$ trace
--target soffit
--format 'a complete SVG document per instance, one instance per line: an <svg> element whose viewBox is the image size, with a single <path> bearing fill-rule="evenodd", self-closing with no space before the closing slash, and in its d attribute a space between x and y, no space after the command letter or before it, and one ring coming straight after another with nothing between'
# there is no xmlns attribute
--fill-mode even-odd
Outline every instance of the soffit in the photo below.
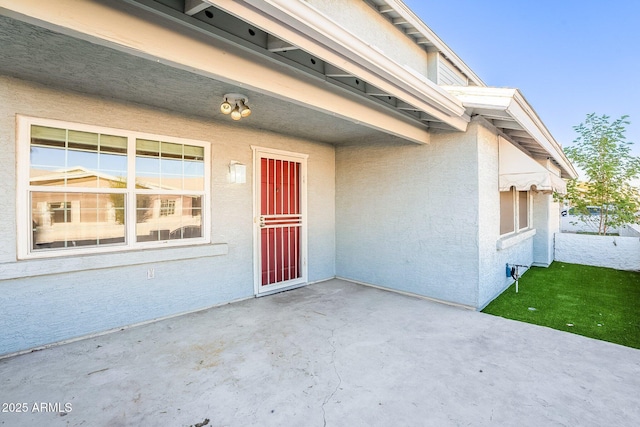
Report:
<svg viewBox="0 0 640 427"><path fill-rule="evenodd" d="M52 88L57 88L146 105L208 120L218 121L255 129L264 130L332 144L356 143L366 141L384 141L390 143L407 144L406 140L347 120L312 109L299 106L278 98L242 87L242 92L249 97L253 113L250 118L235 123L220 113L219 106L224 94L238 91L238 86L173 67L159 62L142 58L0 15L0 57L4 59L0 65L0 74L40 83Z"/></svg>
<svg viewBox="0 0 640 427"><path fill-rule="evenodd" d="M465 130L468 119L460 103L428 79L394 62L317 11L305 2L288 0L230 2L225 0L185 1L183 12L151 0L126 0L156 12L169 15L182 25L195 26L202 30L207 30L220 36L228 35L239 40L259 53L281 60L303 72L321 76L327 83L352 90L354 94L368 101L372 100L430 128L449 130Z"/></svg>
<svg viewBox="0 0 640 427"><path fill-rule="evenodd" d="M483 117L508 137L533 158L542 160L549 159L560 169L562 178L577 178L577 172L564 153L560 144L556 141L532 108L517 89L481 87L466 87L448 86L444 88L459 98L463 103L471 117L476 116Z"/></svg>

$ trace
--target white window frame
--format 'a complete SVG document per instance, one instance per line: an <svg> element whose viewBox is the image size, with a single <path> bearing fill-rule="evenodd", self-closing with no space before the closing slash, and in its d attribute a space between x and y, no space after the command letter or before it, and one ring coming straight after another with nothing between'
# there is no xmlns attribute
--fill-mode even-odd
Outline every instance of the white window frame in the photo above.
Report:
<svg viewBox="0 0 640 427"><path fill-rule="evenodd" d="M527 190L526 191L522 190L515 190L516 195L515 200L516 198L516 215L517 213L516 220L516 228L518 232L522 232L528 230L532 228L532 222L531 224L532 217L531 213L532 203L532 198L531 191ZM527 225L524 227L520 227L520 192L524 191L527 195Z"/></svg>
<svg viewBox="0 0 640 427"><path fill-rule="evenodd" d="M513 231L508 232L500 235L500 239L501 238L514 235L525 232L529 230L533 229L532 218L532 194L530 190L526 190L527 196L527 226L520 228L520 212L519 193L525 190L518 190L512 186L509 191L511 194L512 203L512 207L514 215L514 226ZM499 192L504 194L504 191Z"/></svg>
<svg viewBox="0 0 640 427"><path fill-rule="evenodd" d="M16 201L17 221L17 247L18 259L48 258L73 256L81 254L93 254L119 252L151 248L180 247L207 244L211 242L210 232L211 217L211 146L209 142L153 134L79 123L17 115L17 181L16 185L17 193ZM50 127L120 136L128 138L127 155L127 186L125 196L126 201L125 242L121 244L32 251L31 201L30 191L47 190L46 188L32 187L30 183L30 161L31 125ZM201 224L203 237L197 238L136 242L136 194L144 194L135 189L136 181L135 177L136 139L147 139L179 144L199 146L204 148L204 189L200 191L183 190L177 193L201 194L204 199L201 208ZM177 194L172 190L153 190L153 194ZM72 189L68 192L87 190L82 188L78 190ZM48 187L49 192L53 187Z"/></svg>

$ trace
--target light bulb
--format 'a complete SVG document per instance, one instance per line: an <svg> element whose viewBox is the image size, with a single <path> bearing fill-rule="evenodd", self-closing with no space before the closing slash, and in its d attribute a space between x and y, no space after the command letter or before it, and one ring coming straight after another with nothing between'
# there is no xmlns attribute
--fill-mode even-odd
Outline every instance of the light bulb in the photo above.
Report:
<svg viewBox="0 0 640 427"><path fill-rule="evenodd" d="M238 104L236 106L231 113L231 118L236 121L240 120L242 117Z"/></svg>
<svg viewBox="0 0 640 427"><path fill-rule="evenodd" d="M239 111L242 117L244 118L248 117L251 113L251 109L241 100L238 105L239 105Z"/></svg>
<svg viewBox="0 0 640 427"><path fill-rule="evenodd" d="M232 107L230 103L226 100L221 104L220 108L221 112L226 115L230 114L232 111Z"/></svg>
<svg viewBox="0 0 640 427"><path fill-rule="evenodd" d="M251 114L251 108L248 107L247 104L244 103L244 101L240 101L238 104L240 108L240 115L242 115L242 117L249 117Z"/></svg>

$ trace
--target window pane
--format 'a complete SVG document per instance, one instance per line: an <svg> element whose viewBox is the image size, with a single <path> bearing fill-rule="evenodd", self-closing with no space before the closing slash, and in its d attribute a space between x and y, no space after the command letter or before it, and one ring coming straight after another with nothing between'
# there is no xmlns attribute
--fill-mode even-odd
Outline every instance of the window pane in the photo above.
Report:
<svg viewBox="0 0 640 427"><path fill-rule="evenodd" d="M52 248L71 248L81 246L98 246L125 242L125 199L124 194L68 193L46 192L31 192L32 247L34 251Z"/></svg>
<svg viewBox="0 0 640 427"><path fill-rule="evenodd" d="M505 192L500 192L500 233L501 235L509 233L515 231L514 223L515 221L514 209L513 192L511 191L507 191Z"/></svg>
<svg viewBox="0 0 640 427"><path fill-rule="evenodd" d="M183 159L183 145L179 144L171 143L161 142L161 157L167 159L165 158Z"/></svg>
<svg viewBox="0 0 640 427"><path fill-rule="evenodd" d="M101 152L106 153L116 153L127 154L127 137L100 134L100 148Z"/></svg>
<svg viewBox="0 0 640 427"><path fill-rule="evenodd" d="M87 150L93 152L98 152L98 147L99 135L95 133L84 132L69 130L68 133L68 143L67 147L70 149Z"/></svg>
<svg viewBox="0 0 640 427"><path fill-rule="evenodd" d="M98 171L100 174L100 178L99 182L101 188L126 188L127 164L127 157L123 154L109 154L101 152L99 156L99 164ZM120 183L124 183L125 185L121 187Z"/></svg>
<svg viewBox="0 0 640 427"><path fill-rule="evenodd" d="M204 190L204 160L195 161L187 160L184 163L184 190L196 190L200 191Z"/></svg>
<svg viewBox="0 0 640 427"><path fill-rule="evenodd" d="M157 188L161 187L160 172L160 145L159 141L154 141L138 139L136 141L136 187L144 189Z"/></svg>
<svg viewBox="0 0 640 427"><path fill-rule="evenodd" d="M156 188L179 191L184 190L204 191L204 148L202 147L157 141L136 139L136 187L149 189Z"/></svg>
<svg viewBox="0 0 640 427"><path fill-rule="evenodd" d="M62 129L33 125L31 128L31 145L58 147L66 147L66 130Z"/></svg>
<svg viewBox="0 0 640 427"><path fill-rule="evenodd" d="M193 196L169 195L136 195L136 238L137 242L154 241L160 241L174 239L197 238L202 237L202 196L191 195Z"/></svg>
<svg viewBox="0 0 640 427"><path fill-rule="evenodd" d="M96 133L37 126L32 126L30 157L31 170L30 168L31 185L39 185L68 187L103 188L122 188L121 183L126 183L127 169L126 153L127 149L127 138Z"/></svg>
<svg viewBox="0 0 640 427"><path fill-rule="evenodd" d="M127 138L118 136L106 135L100 135L100 149L98 170L101 176L100 187L122 188L126 188L127 166Z"/></svg>
<svg viewBox="0 0 640 427"><path fill-rule="evenodd" d="M528 220L528 191L518 191L519 203L519 229L523 229L529 227Z"/></svg>
<svg viewBox="0 0 640 427"><path fill-rule="evenodd" d="M61 173L65 166L65 149L48 147L32 146L30 150L30 181L31 185L64 185L64 177Z"/></svg>
<svg viewBox="0 0 640 427"><path fill-rule="evenodd" d="M28 164L19 164L21 169L29 167L29 184L22 197L27 201L20 209L26 209L31 216L32 231L20 230L19 238L30 242L28 252L19 247L21 257L48 251L47 256L59 251L64 255L67 248L87 247L92 248L107 245L121 245L120 249L137 248L136 242L163 241L203 238L203 205L207 187L204 177L209 163L205 161L205 148L197 142L193 145L167 141L136 138L136 133L104 129L115 134L102 134L97 127L77 126L59 122L60 127L30 125L30 133L19 145L29 147ZM128 171L134 172L135 185L128 185ZM130 144L135 140L135 152Z"/></svg>

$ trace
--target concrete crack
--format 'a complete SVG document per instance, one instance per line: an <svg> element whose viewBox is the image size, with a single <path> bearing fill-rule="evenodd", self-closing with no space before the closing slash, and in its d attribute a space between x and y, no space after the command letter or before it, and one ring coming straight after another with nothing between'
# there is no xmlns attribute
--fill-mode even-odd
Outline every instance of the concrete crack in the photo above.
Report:
<svg viewBox="0 0 640 427"><path fill-rule="evenodd" d="M326 418L325 406L333 397L337 392L341 386L342 380L340 375L336 367L335 362L336 348L333 342L334 335L335 329L331 329L331 338L329 339L329 343L332 348L332 354L331 363L333 366L335 374L338 379L338 383L335 388L325 399L322 405L323 419L323 426L326 427L327 423Z"/></svg>

